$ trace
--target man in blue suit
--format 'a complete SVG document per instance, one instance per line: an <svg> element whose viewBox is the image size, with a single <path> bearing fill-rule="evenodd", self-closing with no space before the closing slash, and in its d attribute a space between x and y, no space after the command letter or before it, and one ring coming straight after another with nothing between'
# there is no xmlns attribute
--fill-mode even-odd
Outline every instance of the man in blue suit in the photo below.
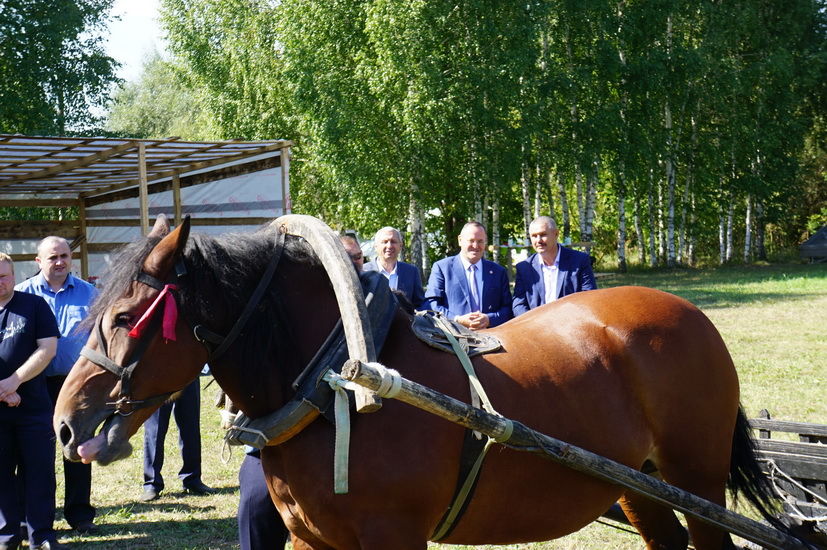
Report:
<svg viewBox="0 0 827 550"><path fill-rule="evenodd" d="M505 322L511 318L511 297L507 272L503 267L496 263L483 259L487 241L486 229L480 223L473 221L465 224L459 236L460 254L436 262L433 266L429 280L426 297L426 304L430 309L438 311L461 324L475 330L496 326Z"/></svg>
<svg viewBox="0 0 827 550"><path fill-rule="evenodd" d="M416 310L421 308L424 297L419 270L416 266L397 260L402 248L402 241L400 232L392 227L383 227L375 234L374 245L377 255L375 259L365 264L363 268L364 271L376 271L387 277L390 288L403 292Z"/></svg>
<svg viewBox="0 0 827 550"><path fill-rule="evenodd" d="M591 265L591 259L587 254L563 247L557 243L559 231L554 220L546 216L541 216L532 221L528 228L532 245L536 252L523 261L517 264L512 309L515 317L529 310L576 292L596 289L597 287Z"/></svg>

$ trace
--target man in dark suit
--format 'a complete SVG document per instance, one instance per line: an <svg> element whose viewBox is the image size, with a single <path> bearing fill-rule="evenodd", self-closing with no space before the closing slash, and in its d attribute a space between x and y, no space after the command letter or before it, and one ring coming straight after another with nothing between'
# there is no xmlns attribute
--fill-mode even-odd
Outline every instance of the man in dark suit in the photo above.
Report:
<svg viewBox="0 0 827 550"><path fill-rule="evenodd" d="M374 245L377 255L375 259L365 264L363 268L364 271L377 271L387 277L390 288L403 292L415 309L420 309L424 300L424 296L419 269L416 266L397 260L402 248L402 241L400 232L392 227L383 227L375 234Z"/></svg>
<svg viewBox="0 0 827 550"><path fill-rule="evenodd" d="M497 326L511 318L511 297L507 272L503 267L496 263L483 259L487 241L486 229L480 223L473 221L465 224L459 236L460 254L436 262L433 266L429 280L426 296L426 304L430 309L438 311L461 324L474 330Z"/></svg>
<svg viewBox="0 0 827 550"><path fill-rule="evenodd" d="M528 228L532 245L536 252L523 261L517 264L512 309L515 317L539 306L576 292L596 289L597 287L591 265L591 258L586 254L562 246L557 243L559 231L554 220L546 216L541 216L532 221Z"/></svg>

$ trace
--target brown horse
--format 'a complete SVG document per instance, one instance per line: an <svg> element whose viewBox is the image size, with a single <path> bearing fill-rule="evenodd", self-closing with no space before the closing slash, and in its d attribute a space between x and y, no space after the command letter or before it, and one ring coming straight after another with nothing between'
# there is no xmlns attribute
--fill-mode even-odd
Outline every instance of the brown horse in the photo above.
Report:
<svg viewBox="0 0 827 550"><path fill-rule="evenodd" d="M665 481L724 506L727 483L754 501L767 503L739 402L739 385L733 363L717 330L697 308L673 295L645 288L627 287L574 294L488 331L503 342L503 350L472 360L495 408L504 416L634 468L656 470ZM122 253L91 316L97 324L86 347L93 351L77 361L58 398L54 423L67 459L109 463L130 453L129 439L163 400L195 379L210 353L193 335L192 326L202 324L218 335L229 332L272 258L277 231L274 226L251 235L216 238L189 235L187 221L170 233L165 219L159 219L149 237ZM457 478L464 429L394 400L386 400L381 411L353 417L348 494L333 494L334 426L321 418L307 424L291 438L262 452L271 495L293 536L294 549L422 550L450 503ZM686 535L674 513L641 497L525 453L495 445L486 458L473 498L455 528L443 542L455 544L500 544L549 540L572 533L598 518L616 499L650 548L686 548ZM217 382L248 416L255 418L277 409L293 395L291 385L337 322L338 310L330 279L305 241L288 235L272 282L238 339L210 365ZM397 310L378 360L410 379L468 402L468 381L455 358L420 343L410 329L410 314ZM691 518L686 519L696 549L730 548L730 535ZM134 325L144 313L156 327L161 324L160 306L151 306L162 291L181 308L178 320L164 314L165 334L148 329L136 338ZM177 280L177 288L164 288L163 283Z"/></svg>

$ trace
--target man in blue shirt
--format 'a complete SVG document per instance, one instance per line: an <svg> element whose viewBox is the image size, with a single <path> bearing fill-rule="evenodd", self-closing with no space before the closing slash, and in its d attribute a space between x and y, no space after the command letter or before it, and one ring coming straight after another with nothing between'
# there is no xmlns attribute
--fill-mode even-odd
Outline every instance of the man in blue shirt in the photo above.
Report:
<svg viewBox="0 0 827 550"><path fill-rule="evenodd" d="M14 264L8 255L0 253L0 550L14 550L18 549L21 520L26 519L30 548L37 550L58 550L68 548L57 542L53 526L55 514L55 448L52 427L52 407L42 372L55 354L59 332L54 316L42 298L14 290Z"/></svg>
<svg viewBox="0 0 827 550"><path fill-rule="evenodd" d="M427 287L426 300L423 306L442 313L462 325L474 330L497 326L511 319L511 297L507 272L503 267L494 262L483 259L487 243L487 235L484 227L478 222L472 221L465 224L459 236L460 254L437 261L433 266Z"/></svg>
<svg viewBox="0 0 827 550"><path fill-rule="evenodd" d="M71 274L72 256L68 242L60 237L48 236L39 243L35 260L40 268L40 273L16 286L16 290L37 295L43 298L49 306L57 320L61 336L57 348L57 354L45 371L47 387L52 401L52 412L62 385L88 338L88 331L76 331L77 327L88 314L90 304L97 295L95 287ZM90 503L91 481L91 465L63 459L65 488L64 503L64 516L73 529L83 534L95 534L97 529L93 522L96 510Z"/></svg>

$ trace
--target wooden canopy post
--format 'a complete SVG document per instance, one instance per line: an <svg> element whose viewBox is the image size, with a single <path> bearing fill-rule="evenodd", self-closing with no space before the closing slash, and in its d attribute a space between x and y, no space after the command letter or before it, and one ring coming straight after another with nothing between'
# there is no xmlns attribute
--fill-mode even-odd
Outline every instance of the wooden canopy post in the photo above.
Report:
<svg viewBox="0 0 827 550"><path fill-rule="evenodd" d="M140 142L138 149L139 177L139 200L140 212L141 234L144 236L148 234L149 230L148 186L147 181L146 154L146 146L144 142Z"/></svg>
<svg viewBox="0 0 827 550"><path fill-rule="evenodd" d="M79 198L78 201L79 231L80 235L81 276L81 279L88 280L89 276L89 262L87 240L86 202L84 198Z"/></svg>
<svg viewBox="0 0 827 550"><path fill-rule="evenodd" d="M282 215L290 214L292 209L291 207L289 177L290 153L290 146L285 146L280 149L281 186L282 210Z"/></svg>
<svg viewBox="0 0 827 550"><path fill-rule="evenodd" d="M174 226L180 226L182 219L182 210L180 190L180 182L179 173L172 174L172 191L173 197L174 219Z"/></svg>

